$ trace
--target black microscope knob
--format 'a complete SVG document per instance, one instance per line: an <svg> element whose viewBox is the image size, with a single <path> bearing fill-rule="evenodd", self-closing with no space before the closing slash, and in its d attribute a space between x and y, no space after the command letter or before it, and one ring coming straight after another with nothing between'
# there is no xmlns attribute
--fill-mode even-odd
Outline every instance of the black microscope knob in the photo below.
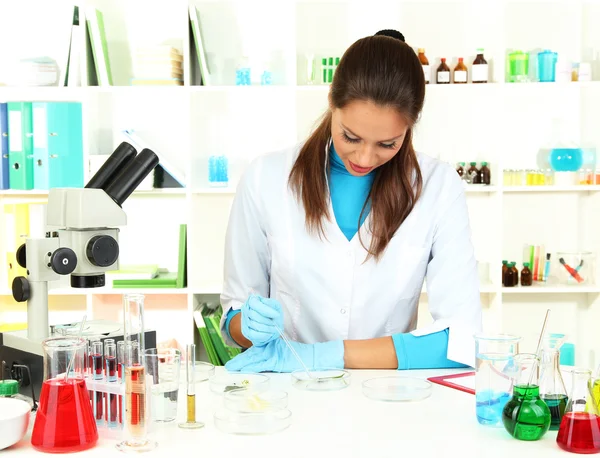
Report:
<svg viewBox="0 0 600 458"><path fill-rule="evenodd" d="M52 253L50 260L51 267L53 271L60 275L68 275L72 273L75 269L77 265L77 257L74 251L69 248L63 247L59 248Z"/></svg>
<svg viewBox="0 0 600 458"><path fill-rule="evenodd" d="M119 254L119 247L117 241L110 236L104 235L92 237L87 245L86 254L89 261L94 265L101 267L108 267L112 265L117 261Z"/></svg>
<svg viewBox="0 0 600 458"><path fill-rule="evenodd" d="M17 262L22 268L26 268L26 244L22 244L17 250L16 254L16 258Z"/></svg>
<svg viewBox="0 0 600 458"><path fill-rule="evenodd" d="M14 279L12 283L12 290L13 298L18 302L24 302L29 300L31 293L30 286L28 281L26 277L19 276Z"/></svg>

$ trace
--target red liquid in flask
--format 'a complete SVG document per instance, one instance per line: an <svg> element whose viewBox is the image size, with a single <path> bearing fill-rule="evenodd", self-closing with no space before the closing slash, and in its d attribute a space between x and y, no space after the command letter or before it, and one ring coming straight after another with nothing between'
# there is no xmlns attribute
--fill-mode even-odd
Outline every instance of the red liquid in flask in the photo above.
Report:
<svg viewBox="0 0 600 458"><path fill-rule="evenodd" d="M69 379L65 381L62 377L45 381L42 386L38 411L36 415L31 441L33 447L39 451L55 453L75 452L89 449L96 444L98 437L97 427L92 411L84 379Z"/></svg>
<svg viewBox="0 0 600 458"><path fill-rule="evenodd" d="M557 438L557 444L564 450L575 453L585 454L600 453L600 418L594 414L583 412L568 412L563 416Z"/></svg>

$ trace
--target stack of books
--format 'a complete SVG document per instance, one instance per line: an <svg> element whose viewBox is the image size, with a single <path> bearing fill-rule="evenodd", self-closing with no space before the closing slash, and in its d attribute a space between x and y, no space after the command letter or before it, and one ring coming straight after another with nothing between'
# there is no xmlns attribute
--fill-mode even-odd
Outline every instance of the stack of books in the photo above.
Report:
<svg viewBox="0 0 600 458"><path fill-rule="evenodd" d="M183 54L176 49L170 46L150 46L152 47L137 48L133 61L134 78L132 80L132 85L183 85Z"/></svg>

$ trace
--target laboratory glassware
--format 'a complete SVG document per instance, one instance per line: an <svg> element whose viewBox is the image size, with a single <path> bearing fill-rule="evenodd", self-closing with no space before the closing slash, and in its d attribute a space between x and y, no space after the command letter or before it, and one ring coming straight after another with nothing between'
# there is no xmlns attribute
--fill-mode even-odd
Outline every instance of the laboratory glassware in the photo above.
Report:
<svg viewBox="0 0 600 458"><path fill-rule="evenodd" d="M185 423L180 423L178 427L186 429L197 429L202 428L206 425L202 422L196 421L196 398L195 391L196 361L195 344L188 344L186 347L186 353L185 357L186 369L187 413L187 418Z"/></svg>
<svg viewBox="0 0 600 458"><path fill-rule="evenodd" d="M124 324L125 360L124 364L125 374L125 402L126 406L123 433L123 441L117 444L117 449L127 452L143 452L153 450L158 444L148 438L148 388L146 382L146 371L143 358L145 346L144 335L144 294L125 294L123 298Z"/></svg>
<svg viewBox="0 0 600 458"><path fill-rule="evenodd" d="M528 82L529 64L529 54L521 51L515 51L509 54L509 82Z"/></svg>
<svg viewBox="0 0 600 458"><path fill-rule="evenodd" d="M151 401L151 416L154 421L161 422L169 422L175 420L177 414L177 410L179 387L179 380L181 355L179 350L171 348L159 349L154 348L145 350L145 364L150 385Z"/></svg>
<svg viewBox="0 0 600 458"><path fill-rule="evenodd" d="M512 392L512 378L516 372L514 357L518 352L518 344L521 338L517 336L504 334L492 335L481 334L475 336L476 358L476 414L478 422L483 425L502 427L502 411Z"/></svg>
<svg viewBox="0 0 600 458"><path fill-rule="evenodd" d="M541 399L548 405L551 415L551 421L550 430L558 430L567 404L567 393L560 369L559 354L559 350L555 348L543 348L541 354L541 366L539 388Z"/></svg>
<svg viewBox="0 0 600 458"><path fill-rule="evenodd" d="M344 370L334 369L325 369L323 370L313 371L297 370L291 373L292 383L295 388L307 391L333 391L345 389L350 385L350 372Z"/></svg>
<svg viewBox="0 0 600 458"><path fill-rule="evenodd" d="M97 428L85 381L84 366L86 339L75 337L60 337L47 339L42 342L44 362L44 377L40 396L39 407L35 420L31 440L33 446L37 451L56 453L63 453L81 451L94 447L98 439ZM69 374L65 373L70 364Z"/></svg>
<svg viewBox="0 0 600 458"><path fill-rule="evenodd" d="M288 404L288 396L287 392L281 391L268 391L261 393L254 393L243 390L233 390L224 394L224 405L228 410L240 413L260 413L280 411L287 408Z"/></svg>
<svg viewBox="0 0 600 458"><path fill-rule="evenodd" d="M515 355L515 362L517 369L517 376L513 388L513 395L506 404L503 410L502 418L505 429L516 439L527 441L539 440L549 429L551 422L551 415L549 407L540 397L539 381L539 358L536 354L524 354Z"/></svg>
<svg viewBox="0 0 600 458"><path fill-rule="evenodd" d="M562 419L556 441L559 447L567 451L575 453L588 454L600 452L600 419L598 415L597 400L591 387L591 370L575 369L572 373L572 385L565 413Z"/></svg>
<svg viewBox="0 0 600 458"><path fill-rule="evenodd" d="M210 389L213 393L222 395L226 392L234 390L247 390L255 393L267 391L269 384L269 379L266 375L249 373L224 373L210 378L209 383Z"/></svg>
<svg viewBox="0 0 600 458"><path fill-rule="evenodd" d="M538 77L540 82L555 82L555 76L557 57L557 53L549 50L544 50L538 54Z"/></svg>
<svg viewBox="0 0 600 458"><path fill-rule="evenodd" d="M236 412L225 408L215 412L214 417L214 424L220 431L231 434L242 435L262 435L273 434L287 429L291 423L291 414L290 410L286 409L261 413L250 413Z"/></svg>
<svg viewBox="0 0 600 458"><path fill-rule="evenodd" d="M363 394L367 397L374 400L403 402L410 401L418 401L423 400L431 396L432 389L432 385L429 381L414 377L394 376L388 376L369 379L363 382L362 387Z"/></svg>
<svg viewBox="0 0 600 458"><path fill-rule="evenodd" d="M105 351L104 355L105 365L105 373L106 381L110 383L117 383L118 377L116 351L116 345L113 340L112 342L105 341ZM118 394L105 394L106 400L106 419L110 428L116 428L118 425Z"/></svg>

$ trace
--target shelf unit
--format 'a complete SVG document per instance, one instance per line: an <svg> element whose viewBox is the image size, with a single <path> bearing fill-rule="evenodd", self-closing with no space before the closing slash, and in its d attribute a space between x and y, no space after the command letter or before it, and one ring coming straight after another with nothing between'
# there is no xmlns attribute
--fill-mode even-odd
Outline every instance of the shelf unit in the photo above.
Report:
<svg viewBox="0 0 600 458"><path fill-rule="evenodd" d="M549 139L552 118L568 116L568 132L574 140L600 146L600 75L598 54L600 6L596 1L556 0L521 2L506 0L361 1L355 0L230 0L190 1L199 8L206 50L215 86L190 86L188 0L164 2L141 0L87 0L82 3L103 11L115 87L31 88L0 87L0 101L35 100L81 102L84 109L85 157L109 153L123 140L120 130L133 127L144 140L187 172L188 189L136 192L124 205L129 224L120 232L123 264L156 263L173 270L176 265L176 237L178 224L188 223L188 287L180 290L142 290L148 296L160 339L176 337L182 345L193 340L192 311L199 301L217 301L221 289L225 228L237 181L250 161L259 154L292 146L302 141L327 107L328 85L306 85L306 55L339 56L354 40L385 28L401 29L411 47L425 47L433 71L445 56L452 67L460 55L470 65L477 47L483 46L490 66L490 84L427 85L425 109L415 131L414 147L445 162L487 161L491 164L493 186L466 187L473 238L482 281L481 294L486 329L530 335L548 307L552 308L551 331L567 333L577 349L577 362L595 368L600 356L595 354L595 326L600 313L600 281L582 287L542 286L503 288L500 283L501 259L519 260L524 243L544 244L550 251L589 250L600 253L600 235L595 229L600 207L600 186L502 187L502 169L535 168L537 150ZM593 82L505 84L505 56L508 49L549 48L574 61L592 62ZM0 54L52 55L52 40L29 43L15 18L28 17L39 36L49 36L59 10L40 0L26 0L0 6L0 40L24 45L2 48ZM139 43L170 43L184 52L184 87L128 87L132 73L131 56ZM60 288L51 291L51 320L77 320L85 310L89 318L117 315L123 290L110 288L82 292ZM233 87L235 67L245 54L271 61L275 86ZM211 154L229 155L231 184L228 188L209 188L206 162ZM6 268L0 264L0 321L15 322L24 318L24 305L13 303L6 285ZM36 191L26 193L1 191L0 196L0 241L6 232L1 205L45 201L47 193ZM419 324L428 323L427 295L423 293ZM265 21L264 11L277 20ZM0 245L0 260L6 257Z"/></svg>

